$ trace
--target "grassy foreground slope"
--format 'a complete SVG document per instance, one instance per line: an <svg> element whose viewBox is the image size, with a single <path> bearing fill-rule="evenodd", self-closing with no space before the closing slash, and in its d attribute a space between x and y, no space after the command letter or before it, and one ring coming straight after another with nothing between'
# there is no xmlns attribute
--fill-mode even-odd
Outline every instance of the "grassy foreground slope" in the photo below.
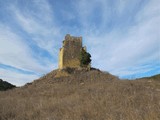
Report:
<svg viewBox="0 0 160 120"><path fill-rule="evenodd" d="M63 72L61 73L56 70L35 81L20 88L17 88L10 91L0 92L0 120L160 120L160 79L158 80L149 79L149 78L134 80L135 81L125 80L120 80L116 77L108 73L105 73L98 70L84 71L71 71L68 73ZM64 77L54 77L58 75Z"/></svg>

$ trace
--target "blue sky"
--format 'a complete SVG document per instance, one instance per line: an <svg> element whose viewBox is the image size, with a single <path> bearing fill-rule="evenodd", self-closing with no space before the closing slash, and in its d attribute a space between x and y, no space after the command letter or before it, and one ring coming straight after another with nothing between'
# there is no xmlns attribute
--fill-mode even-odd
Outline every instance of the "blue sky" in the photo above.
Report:
<svg viewBox="0 0 160 120"><path fill-rule="evenodd" d="M132 79L145 76L149 76L160 73L160 0L0 0L0 78L13 84L20 86L32 81L58 67L58 53L65 35L68 33L74 36L83 36L83 43L92 56L92 66L111 73L120 77L121 78L127 78Z"/></svg>

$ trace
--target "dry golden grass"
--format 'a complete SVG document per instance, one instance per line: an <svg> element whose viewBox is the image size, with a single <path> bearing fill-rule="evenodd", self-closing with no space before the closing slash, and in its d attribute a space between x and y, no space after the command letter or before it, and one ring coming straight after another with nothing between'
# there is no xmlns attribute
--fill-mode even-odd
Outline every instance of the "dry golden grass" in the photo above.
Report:
<svg viewBox="0 0 160 120"><path fill-rule="evenodd" d="M0 92L0 120L160 120L160 80L149 79L149 78L138 80L131 81L127 80L120 80L116 77L109 74L97 70L85 71L72 71L70 76L66 77L55 78L56 72L57 71L53 71L40 79L36 80L32 83L19 88L3 92Z"/></svg>

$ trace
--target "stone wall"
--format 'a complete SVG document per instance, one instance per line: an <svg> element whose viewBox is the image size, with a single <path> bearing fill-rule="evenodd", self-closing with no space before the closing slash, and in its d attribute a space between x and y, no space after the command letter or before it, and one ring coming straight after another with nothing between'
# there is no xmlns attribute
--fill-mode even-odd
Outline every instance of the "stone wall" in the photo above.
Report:
<svg viewBox="0 0 160 120"><path fill-rule="evenodd" d="M59 57L59 69L62 69L63 67L63 58L64 48L60 48Z"/></svg>
<svg viewBox="0 0 160 120"><path fill-rule="evenodd" d="M59 57L59 69L62 69L68 67L75 68L80 67L80 64L79 57L82 47L82 37L76 37L70 36L68 33L65 37L65 40L63 42L63 46L60 50Z"/></svg>

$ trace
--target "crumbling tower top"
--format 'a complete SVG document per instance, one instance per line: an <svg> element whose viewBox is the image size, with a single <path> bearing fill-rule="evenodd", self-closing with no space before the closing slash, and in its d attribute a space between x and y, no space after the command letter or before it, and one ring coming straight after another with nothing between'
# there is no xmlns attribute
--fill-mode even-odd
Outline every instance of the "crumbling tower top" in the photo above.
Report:
<svg viewBox="0 0 160 120"><path fill-rule="evenodd" d="M82 37L80 37L70 36L70 34L66 34L65 39L66 40L74 40L72 41L80 40L82 43Z"/></svg>

